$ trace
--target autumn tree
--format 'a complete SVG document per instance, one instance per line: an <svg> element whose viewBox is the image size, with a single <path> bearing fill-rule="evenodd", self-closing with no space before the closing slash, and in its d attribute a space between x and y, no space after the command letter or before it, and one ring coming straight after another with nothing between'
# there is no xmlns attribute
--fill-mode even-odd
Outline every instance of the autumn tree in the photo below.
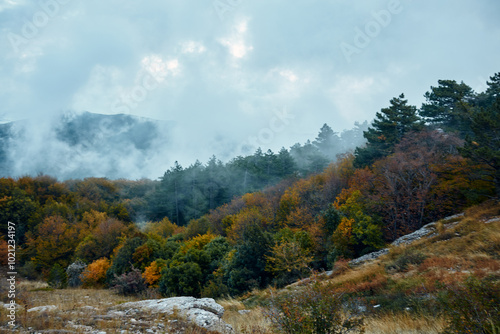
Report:
<svg viewBox="0 0 500 334"><path fill-rule="evenodd" d="M353 163L355 156L351 153L347 153L339 157L339 158L336 162L332 163L326 168L324 173L325 179L323 190L323 196L326 201L332 204L343 189L348 188L350 180L354 174L355 170Z"/></svg>
<svg viewBox="0 0 500 334"><path fill-rule="evenodd" d="M360 190L349 191L347 190L338 196L334 204L335 208L338 212L340 217L340 221L332 236L334 249L332 255L338 257L350 257L362 255L380 248L384 245L381 220L372 212L370 212L370 206L367 202L368 198L363 197Z"/></svg>
<svg viewBox="0 0 500 334"><path fill-rule="evenodd" d="M373 191L373 200L379 203L379 212L387 223L387 238L393 239L420 228L426 220L427 208L430 201L433 187L438 183L438 167L447 162L449 157L457 153L457 146L460 142L452 136L443 134L438 131L422 131L424 132L408 134L396 147L394 154L379 161L374 165L375 181L375 187Z"/></svg>
<svg viewBox="0 0 500 334"><path fill-rule="evenodd" d="M109 258L114 250L118 245L122 236L127 235L129 228L122 222L114 218L108 218L106 214L93 211L85 214L82 223L91 229L78 245L75 251L75 256L89 263L100 258Z"/></svg>
<svg viewBox="0 0 500 334"><path fill-rule="evenodd" d="M79 241L78 237L79 231L73 227L64 219L58 216L45 218L43 222L38 225L35 233L28 232L27 237L27 247L35 256L35 263L43 268L50 268L56 263L65 268L69 265L70 259Z"/></svg>
<svg viewBox="0 0 500 334"><path fill-rule="evenodd" d="M160 259L153 261L149 266L145 268L144 272L142 275L149 287L156 288L159 286L159 281L161 278L161 273L163 269L167 266L167 261L165 260Z"/></svg>
<svg viewBox="0 0 500 334"><path fill-rule="evenodd" d="M105 285L106 279L106 274L111 265L110 261L106 258L101 258L89 264L82 274L82 282L85 287L101 287Z"/></svg>
<svg viewBox="0 0 500 334"><path fill-rule="evenodd" d="M228 237L233 243L240 242L245 240L247 231L256 228L261 229L267 225L271 222L267 222L263 214L255 207L250 207L242 210L237 214L232 217L230 225L227 229L227 233Z"/></svg>
<svg viewBox="0 0 500 334"><path fill-rule="evenodd" d="M272 273L276 278L276 282L281 285L289 283L307 273L308 268L313 259L312 253L314 246L314 242L308 233L304 231L293 231L289 228L285 228L275 235L275 242L270 251L270 255L266 255L266 271Z"/></svg>
<svg viewBox="0 0 500 334"><path fill-rule="evenodd" d="M8 242L2 238L0 238L0 265L2 266L6 266L8 263Z"/></svg>
<svg viewBox="0 0 500 334"><path fill-rule="evenodd" d="M168 238L174 235L182 232L183 228L178 226L170 221L168 217L164 217L161 221L155 222L149 222L145 225L144 229L144 233L149 234L153 234L158 236L162 238Z"/></svg>
<svg viewBox="0 0 500 334"><path fill-rule="evenodd" d="M3 197L0 197L0 231L3 235L7 235L8 222L13 222L16 226L16 232L15 237L18 244L24 243L26 239L25 234L30 231L33 231L40 220L39 213L39 204L25 191L15 186L4 192Z"/></svg>

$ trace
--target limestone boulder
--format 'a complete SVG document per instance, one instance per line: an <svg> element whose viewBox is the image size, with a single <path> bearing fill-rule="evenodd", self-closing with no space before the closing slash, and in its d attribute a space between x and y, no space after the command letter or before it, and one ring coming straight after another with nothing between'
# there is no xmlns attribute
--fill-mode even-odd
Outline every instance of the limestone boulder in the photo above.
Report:
<svg viewBox="0 0 500 334"><path fill-rule="evenodd" d="M126 313L137 312L145 312L158 313L181 316L187 320L192 322L198 326L213 331L217 331L221 333L235 333L231 326L227 324L221 319L224 313L224 308L220 305L216 303L214 299L210 298L177 297L170 298L147 300L125 303L116 307L122 310Z"/></svg>

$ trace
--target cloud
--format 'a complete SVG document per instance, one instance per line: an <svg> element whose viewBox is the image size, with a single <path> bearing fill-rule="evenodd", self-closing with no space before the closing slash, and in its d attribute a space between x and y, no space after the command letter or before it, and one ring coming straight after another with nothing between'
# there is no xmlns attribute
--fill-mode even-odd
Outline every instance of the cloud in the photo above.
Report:
<svg viewBox="0 0 500 334"><path fill-rule="evenodd" d="M292 83L297 81L298 79L298 78L293 71L289 70L283 70L279 72L280 75L285 78Z"/></svg>
<svg viewBox="0 0 500 334"><path fill-rule="evenodd" d="M4 0L0 1L0 12L10 9L16 6L24 5L25 1L19 0Z"/></svg>
<svg viewBox="0 0 500 334"><path fill-rule="evenodd" d="M223 46L227 47L229 52L234 58L239 59L244 58L249 52L253 50L253 46L248 44L246 40L246 37L248 29L248 19L242 19L233 26L232 30L233 30L232 34L226 37L220 38L219 41Z"/></svg>
<svg viewBox="0 0 500 334"><path fill-rule="evenodd" d="M211 3L164 0L147 1L49 0L38 2L4 0L0 2L0 115L11 120L54 115L67 110L112 114L127 113L174 122L175 147L166 153L172 161L183 159L184 166L198 159L204 161L213 154L230 158L247 139L267 128L276 110L288 109L297 117L262 149L286 147L315 137L324 122L337 131L352 127L355 121L369 120L395 96L405 93L411 103L419 106L426 91L440 79L462 80L474 87L482 87L479 82L498 72L500 2L491 0L478 3L462 0L427 3L405 0L399 0L401 9L360 52L352 55L351 62L347 62L340 46L343 42L353 44L358 30L377 22L374 14L386 10L394 0L320 1L298 0L292 4L283 0L268 2L227 2L230 7L221 20ZM16 51L9 39L12 34L23 38ZM22 34L34 23L37 31L28 37ZM58 3L50 12L41 4ZM40 21L44 12L48 17L47 22Z"/></svg>
<svg viewBox="0 0 500 334"><path fill-rule="evenodd" d="M181 43L181 47L182 53L195 54L201 54L205 52L206 48L202 43L194 41L188 41Z"/></svg>

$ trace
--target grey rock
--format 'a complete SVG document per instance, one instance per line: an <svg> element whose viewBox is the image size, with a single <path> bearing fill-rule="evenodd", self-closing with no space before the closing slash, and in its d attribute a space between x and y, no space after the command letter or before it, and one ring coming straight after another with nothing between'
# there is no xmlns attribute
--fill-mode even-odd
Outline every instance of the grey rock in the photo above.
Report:
<svg viewBox="0 0 500 334"><path fill-rule="evenodd" d="M406 245L427 236L431 234L435 231L435 227L436 223L429 223L418 230L406 235L399 238L392 243L393 246ZM448 220L450 219L448 216Z"/></svg>
<svg viewBox="0 0 500 334"><path fill-rule="evenodd" d="M38 312L40 313L53 311L57 309L58 309L58 307L54 305L47 305L45 306L40 306L28 309L27 312Z"/></svg>
<svg viewBox="0 0 500 334"><path fill-rule="evenodd" d="M355 266L359 265L365 262L377 259L379 257L388 253L390 249L386 248L385 248L378 251L367 254L364 255L358 258L354 259L349 262L350 265Z"/></svg>
<svg viewBox="0 0 500 334"><path fill-rule="evenodd" d="M428 237L432 236L435 232L435 227L436 223L432 222L413 232L409 234L403 236L395 240L391 245L394 246L407 245L412 243L424 237ZM366 262L374 260L383 255L389 253L389 248L385 248L378 251L367 254L352 260L348 263L352 266L356 266ZM445 222L465 216L462 212L461 214L452 215L441 220Z"/></svg>
<svg viewBox="0 0 500 334"><path fill-rule="evenodd" d="M199 326L214 331L218 331L222 333L234 333L232 327L224 322L221 318L224 313L224 308L220 305L216 303L214 299L210 298L203 298L199 299L192 297L175 297L152 300L146 300L121 304L116 308L129 310L133 309L146 312L172 314L176 313Z"/></svg>
<svg viewBox="0 0 500 334"><path fill-rule="evenodd" d="M486 221L485 220L485 224L487 224L495 222L500 221L500 217L495 217L490 219Z"/></svg>

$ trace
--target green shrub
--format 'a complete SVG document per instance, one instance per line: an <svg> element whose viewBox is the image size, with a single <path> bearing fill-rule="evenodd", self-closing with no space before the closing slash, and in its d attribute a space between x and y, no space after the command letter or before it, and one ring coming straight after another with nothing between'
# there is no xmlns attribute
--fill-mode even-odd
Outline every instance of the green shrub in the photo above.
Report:
<svg viewBox="0 0 500 334"><path fill-rule="evenodd" d="M359 316L358 311L353 308L346 310L342 294L333 293L329 287L319 282L315 282L302 290L283 294L271 299L270 307L266 313L266 317L270 320L274 329L279 333L327 334L346 333L351 331L364 332L363 327L363 319Z"/></svg>
<svg viewBox="0 0 500 334"><path fill-rule="evenodd" d="M161 295L166 297L173 296L190 296L199 297L201 293L201 286L203 278L202 271L199 265L194 262L190 262L182 263L174 260L170 265L162 270L162 275L159 282L159 291Z"/></svg>
<svg viewBox="0 0 500 334"><path fill-rule="evenodd" d="M52 267L52 268L49 273L47 281L50 287L60 289L65 288L67 285L67 278L65 270L57 263Z"/></svg>
<svg viewBox="0 0 500 334"><path fill-rule="evenodd" d="M416 250L408 249L403 251L397 258L386 266L386 271L402 272L407 270L409 265L418 265L422 263L428 256Z"/></svg>
<svg viewBox="0 0 500 334"><path fill-rule="evenodd" d="M229 294L229 290L227 286L223 283L222 277L216 277L212 280L211 280L202 288L201 293L201 297L215 298L219 298L228 296Z"/></svg>
<svg viewBox="0 0 500 334"><path fill-rule="evenodd" d="M27 261L23 266L19 268L19 274L25 278L29 280L36 280L40 279L40 272L36 265L34 261Z"/></svg>
<svg viewBox="0 0 500 334"><path fill-rule="evenodd" d="M443 333L467 333L496 334L500 333L500 286L487 280L480 280L474 277L469 277L463 286L459 287L448 287L443 294L440 295L439 301L443 307L443 311L449 316L449 323L446 329Z"/></svg>

